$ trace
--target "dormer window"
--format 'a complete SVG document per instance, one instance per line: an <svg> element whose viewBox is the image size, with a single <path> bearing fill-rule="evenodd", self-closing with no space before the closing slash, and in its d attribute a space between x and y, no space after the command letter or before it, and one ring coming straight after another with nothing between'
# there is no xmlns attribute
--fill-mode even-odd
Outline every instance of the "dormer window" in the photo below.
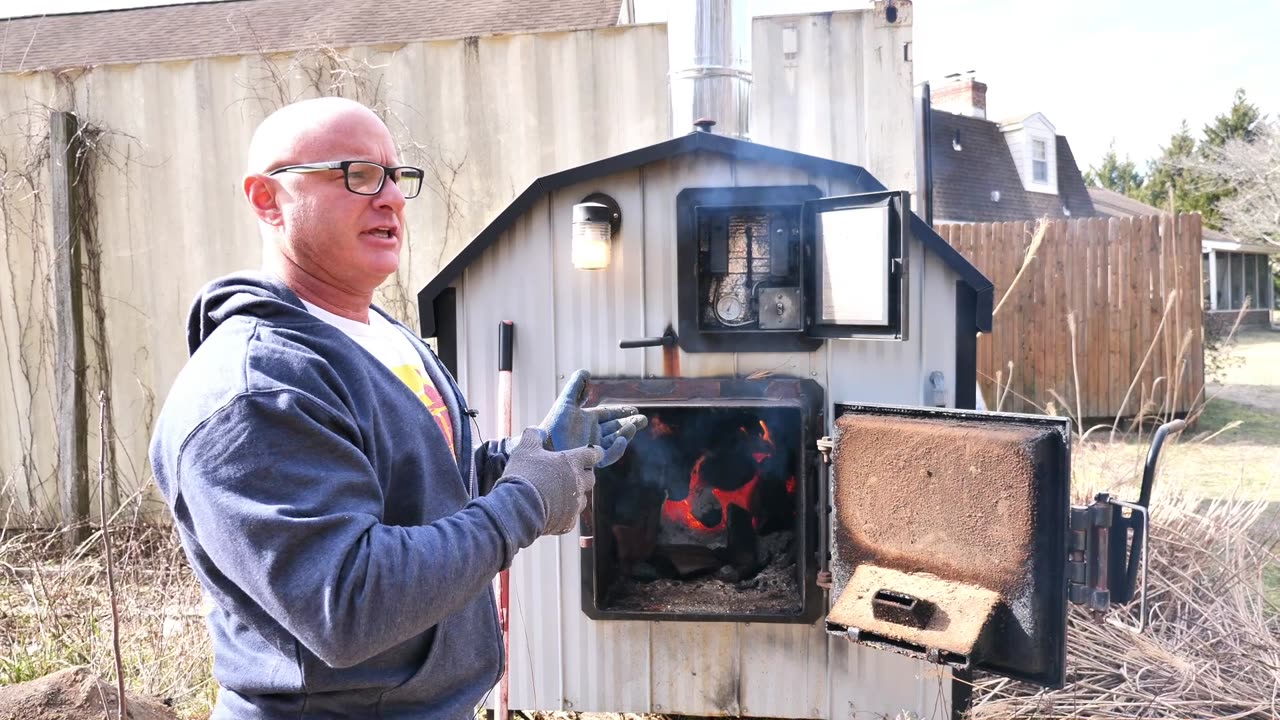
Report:
<svg viewBox="0 0 1280 720"><path fill-rule="evenodd" d="M1045 140L1037 139L1033 139L1032 144L1032 161L1033 181L1037 183L1048 183L1048 146Z"/></svg>
<svg viewBox="0 0 1280 720"><path fill-rule="evenodd" d="M999 128L1005 139L1025 191L1053 195L1058 195L1056 131L1053 125L1039 113L1034 113L1021 119L1001 123Z"/></svg>

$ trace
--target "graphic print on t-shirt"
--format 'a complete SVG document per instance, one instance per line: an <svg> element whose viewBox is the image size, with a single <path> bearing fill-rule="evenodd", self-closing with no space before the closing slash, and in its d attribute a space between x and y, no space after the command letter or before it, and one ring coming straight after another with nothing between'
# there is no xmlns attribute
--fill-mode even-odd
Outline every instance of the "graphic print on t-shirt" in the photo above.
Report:
<svg viewBox="0 0 1280 720"><path fill-rule="evenodd" d="M394 325L375 310L370 310L368 324L333 314L303 299L303 303L310 313L342 331L372 355L402 381L423 403L441 429L452 453L456 456L451 418L441 395L428 375L421 355L406 333Z"/></svg>
<svg viewBox="0 0 1280 720"><path fill-rule="evenodd" d="M441 395L429 378L423 373L423 369L410 364L406 364L391 368L392 372L404 382L419 398L424 404L439 426L449 445L451 452L455 452L454 441L452 434L452 427L448 409Z"/></svg>

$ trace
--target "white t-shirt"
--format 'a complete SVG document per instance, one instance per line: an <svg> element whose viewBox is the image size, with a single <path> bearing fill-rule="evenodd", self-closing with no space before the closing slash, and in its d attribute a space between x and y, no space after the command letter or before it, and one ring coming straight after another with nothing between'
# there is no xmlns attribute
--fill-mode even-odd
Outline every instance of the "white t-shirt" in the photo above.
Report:
<svg viewBox="0 0 1280 720"><path fill-rule="evenodd" d="M436 420L447 440L451 451L455 450L452 424L447 407L427 372L419 352L402 330L371 308L369 312L370 323L366 324L333 314L303 299L304 305L311 314L338 328L381 362L407 386L424 404Z"/></svg>

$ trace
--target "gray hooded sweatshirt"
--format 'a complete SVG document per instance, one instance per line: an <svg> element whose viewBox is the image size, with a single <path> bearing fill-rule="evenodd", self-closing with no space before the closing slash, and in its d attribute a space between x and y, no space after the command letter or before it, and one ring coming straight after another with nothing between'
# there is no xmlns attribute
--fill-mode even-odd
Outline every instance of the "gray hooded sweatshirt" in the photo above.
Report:
<svg viewBox="0 0 1280 720"><path fill-rule="evenodd" d="M213 718L465 718L500 678L504 655L490 580L543 529L547 512L535 487L518 477L480 496L471 477L495 477L505 462L500 443L485 444L473 456L461 392L436 357L418 341L426 369L447 404L458 448L456 456L424 404L400 379L340 330L315 317L279 279L263 274L238 274L212 282L197 297L188 324L189 359L167 397L152 439L151 458L156 480L172 512L184 549L213 607L207 619L213 642L214 676L222 687Z"/></svg>

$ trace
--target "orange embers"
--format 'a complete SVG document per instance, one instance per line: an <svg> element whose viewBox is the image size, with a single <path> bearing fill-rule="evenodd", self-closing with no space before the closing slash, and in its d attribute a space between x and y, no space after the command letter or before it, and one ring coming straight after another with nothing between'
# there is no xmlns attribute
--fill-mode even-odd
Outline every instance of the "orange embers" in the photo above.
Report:
<svg viewBox="0 0 1280 720"><path fill-rule="evenodd" d="M697 460L691 473L689 494L685 499L677 501L669 500L664 502L663 515L668 521L681 524L693 530L703 532L716 532L726 529L727 512L720 512L720 522L714 526L704 525L694 514L692 508L692 500L709 490L724 509L731 503L749 511L753 511L754 494L759 481L758 473L754 475L751 480L736 490L723 490L708 486L702 477L702 468L707 456L703 455ZM753 524L758 525L758 519L753 519Z"/></svg>
<svg viewBox="0 0 1280 720"><path fill-rule="evenodd" d="M730 505L736 505L752 513L754 527L758 528L762 520L756 509L757 498L756 493L760 480L759 467L771 457L774 446L770 432L762 419L759 423L761 433L759 437L764 446L751 453L756 466L751 479L735 490L726 490L715 487L702 477L702 468L709 455L704 453L695 463L690 475L689 492L685 499L677 501L669 500L664 502L663 515L665 519L699 532L712 533L724 530L727 524L727 510ZM720 522L712 527L705 524L693 513L694 498L701 498L708 490L721 505ZM672 430L655 416L651 421L655 434L669 434ZM794 492L795 482L793 477L787 481L788 494ZM748 433L747 428L743 427L738 430L743 433Z"/></svg>

